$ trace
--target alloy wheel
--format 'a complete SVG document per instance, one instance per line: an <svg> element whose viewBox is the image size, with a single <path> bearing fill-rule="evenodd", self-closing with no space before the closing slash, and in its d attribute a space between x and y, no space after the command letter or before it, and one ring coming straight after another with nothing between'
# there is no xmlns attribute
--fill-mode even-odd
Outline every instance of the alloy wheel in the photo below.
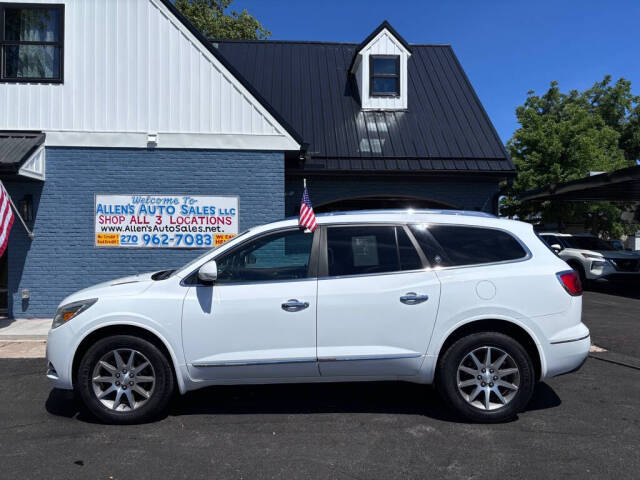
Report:
<svg viewBox="0 0 640 480"><path fill-rule="evenodd" d="M457 371L457 384L459 393L467 403L481 410L495 410L506 405L514 399L520 387L520 371L513 357L500 348L489 346L482 346L468 353L459 364Z"/></svg>
<svg viewBox="0 0 640 480"><path fill-rule="evenodd" d="M135 410L143 406L152 396L156 381L156 376L152 365L145 355L135 349L115 349L102 356L93 369L92 380L92 387L97 399L108 409L118 411L128 411Z"/></svg>

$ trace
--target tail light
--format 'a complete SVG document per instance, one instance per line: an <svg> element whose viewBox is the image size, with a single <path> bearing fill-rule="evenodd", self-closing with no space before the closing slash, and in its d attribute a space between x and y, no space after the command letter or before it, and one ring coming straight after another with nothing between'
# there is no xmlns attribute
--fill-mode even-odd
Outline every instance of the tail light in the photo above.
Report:
<svg viewBox="0 0 640 480"><path fill-rule="evenodd" d="M558 279L564 288L569 294L573 296L578 296L583 294L583 288L579 276L577 272L573 270L558 272L556 275Z"/></svg>

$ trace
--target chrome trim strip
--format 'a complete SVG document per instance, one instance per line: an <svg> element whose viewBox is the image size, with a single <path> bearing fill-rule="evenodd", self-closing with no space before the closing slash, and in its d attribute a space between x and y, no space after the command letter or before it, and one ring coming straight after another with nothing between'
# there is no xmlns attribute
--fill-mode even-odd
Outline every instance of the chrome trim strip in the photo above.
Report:
<svg viewBox="0 0 640 480"><path fill-rule="evenodd" d="M584 340L590 337L590 333L587 334L587 335L580 338L568 340L563 340L561 341L549 342L553 345L559 344L570 343Z"/></svg>
<svg viewBox="0 0 640 480"><path fill-rule="evenodd" d="M316 363L316 358L309 357L309 358L274 359L264 360L249 360L229 361L225 361L205 363L196 363L190 365L196 368L221 367L244 366L272 365L270 364L307 363Z"/></svg>
<svg viewBox="0 0 640 480"><path fill-rule="evenodd" d="M321 362L346 361L355 361L378 360L405 359L422 357L423 355L419 353L414 354L394 354L372 355L355 355L351 356L329 357L319 357L317 361Z"/></svg>

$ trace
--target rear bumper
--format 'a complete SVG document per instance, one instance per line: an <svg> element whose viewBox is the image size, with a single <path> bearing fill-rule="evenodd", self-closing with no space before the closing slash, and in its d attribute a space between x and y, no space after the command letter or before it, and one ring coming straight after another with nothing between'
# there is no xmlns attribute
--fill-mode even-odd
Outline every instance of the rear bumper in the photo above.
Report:
<svg viewBox="0 0 640 480"><path fill-rule="evenodd" d="M562 340L553 342L548 345L546 354L547 366L545 377L552 377L572 372L578 370L585 362L589 352L591 344L590 335L587 327L581 324L584 330L579 336L566 340Z"/></svg>

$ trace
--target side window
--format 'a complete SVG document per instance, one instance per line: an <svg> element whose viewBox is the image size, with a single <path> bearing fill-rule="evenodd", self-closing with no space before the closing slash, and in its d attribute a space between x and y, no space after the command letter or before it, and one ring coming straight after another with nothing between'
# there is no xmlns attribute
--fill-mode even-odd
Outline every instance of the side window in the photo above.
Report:
<svg viewBox="0 0 640 480"><path fill-rule="evenodd" d="M263 236L240 247L217 260L218 276L216 283L226 284L232 283L280 280L293 280L307 277L313 238L312 234L304 233L301 229L296 229Z"/></svg>
<svg viewBox="0 0 640 480"><path fill-rule="evenodd" d="M328 271L329 276L335 276L382 273L422 268L421 260L402 227L397 229L399 236L396 241L396 226L355 226L353 227L328 227L327 232L327 249Z"/></svg>
<svg viewBox="0 0 640 480"><path fill-rule="evenodd" d="M428 225L428 231L436 242L437 246L430 242L425 226L417 225L412 227L412 231L416 232L416 237L429 259L428 249L434 250L434 264L442 266L457 266L499 262L519 259L525 257L527 253L517 240L507 232L489 228L446 225ZM441 247L442 255L438 253L437 247Z"/></svg>
<svg viewBox="0 0 640 480"><path fill-rule="evenodd" d="M526 256L526 252L517 240L511 235L506 232L488 228L460 226L434 225L429 227L430 232L442 248L447 258L445 262L446 266L459 266L515 260Z"/></svg>

